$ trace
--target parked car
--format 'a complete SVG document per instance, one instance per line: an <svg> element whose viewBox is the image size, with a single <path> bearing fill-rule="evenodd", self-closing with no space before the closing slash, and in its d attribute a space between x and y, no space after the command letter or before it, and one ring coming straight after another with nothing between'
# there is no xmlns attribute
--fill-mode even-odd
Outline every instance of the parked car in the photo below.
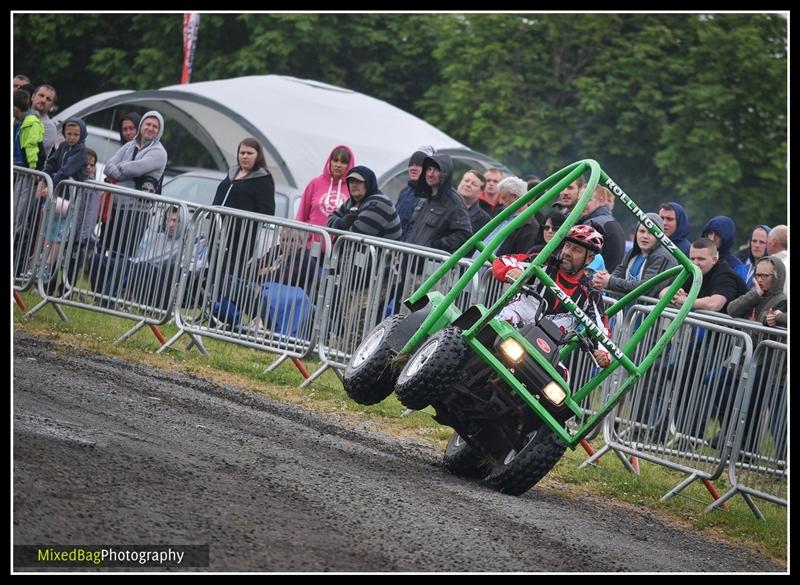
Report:
<svg viewBox="0 0 800 585"><path fill-rule="evenodd" d="M190 205L212 205L218 184L227 176L224 172L214 170L198 169L185 172L165 181L161 195L168 197L185 201ZM274 216L284 218L295 218L300 199L299 194L287 194L276 189L275 196L276 209Z"/></svg>
<svg viewBox="0 0 800 585"><path fill-rule="evenodd" d="M192 205L211 205L218 186L225 177L225 172L211 170L194 170L177 175L165 181L162 187L162 195L168 197L185 201Z"/></svg>

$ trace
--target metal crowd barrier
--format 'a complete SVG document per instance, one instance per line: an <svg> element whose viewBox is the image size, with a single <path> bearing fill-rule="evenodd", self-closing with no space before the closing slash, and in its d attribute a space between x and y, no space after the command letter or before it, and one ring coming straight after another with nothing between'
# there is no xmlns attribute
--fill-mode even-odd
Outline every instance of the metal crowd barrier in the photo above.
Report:
<svg viewBox="0 0 800 585"><path fill-rule="evenodd" d="M787 332L785 328L777 327L768 327L754 321L747 319L730 317L726 314L715 311L705 310L692 310L691 316L700 321L705 321L726 327L747 332L751 335L754 347L764 340L772 340L785 343ZM638 303L643 305L656 304L658 300L654 297L642 296L637 299ZM674 309L668 308L667 311L674 311Z"/></svg>
<svg viewBox="0 0 800 585"><path fill-rule="evenodd" d="M52 180L48 175L42 172L14 165L13 170L12 228L13 232L12 264L14 299L23 311L27 310L19 294L31 288L38 279L42 247L44 242L42 227L48 202L54 198ZM47 195L44 199L36 198L37 184L42 181L46 184Z"/></svg>
<svg viewBox="0 0 800 585"><path fill-rule="evenodd" d="M164 351L186 333L202 353L207 353L201 338L206 337L279 354L280 358L269 367L270 371L288 358L305 358L314 348L321 304L324 293L324 274L328 267L331 247L329 234L321 228L288 220L221 207L198 207L194 213L185 237L186 252L182 260L175 318L179 331L157 351ZM319 241L312 242L310 236L316 236Z"/></svg>
<svg viewBox="0 0 800 585"><path fill-rule="evenodd" d="M700 479L706 483L720 476L724 470L735 432L738 412L737 405L741 401L742 388L739 382L752 355L752 342L748 334L688 316L681 332L625 398L605 420L603 427L606 446L587 462L593 461L609 449L641 458L688 474L687 478L661 499L667 499L678 493L695 480ZM652 328L636 347L634 359L646 353L658 340L661 332L674 319L675 311L664 311L657 327ZM632 336L640 321L652 311L652 306L636 305L630 308L625 320L625 336Z"/></svg>
<svg viewBox="0 0 800 585"><path fill-rule="evenodd" d="M336 238L333 248L326 286L317 347L321 365L301 386L309 384L331 367L339 375L365 335L377 324L391 314L409 312L402 302L450 256L441 251L369 236L328 229ZM446 279L441 282L437 289L445 293L470 265L465 262ZM464 310L467 305L469 292L465 292L456 303Z"/></svg>
<svg viewBox="0 0 800 585"><path fill-rule="evenodd" d="M788 461L787 457L788 427L787 345L771 340L763 340L756 348L748 369L745 386L741 399L738 422L728 469L731 489L705 509L709 511L720 506L737 493L741 493L750 508L759 519L763 520L764 516L752 500L753 496L787 507Z"/></svg>
<svg viewBox="0 0 800 585"><path fill-rule="evenodd" d="M58 309L62 305L91 310L133 320L138 323L114 342L124 341L145 325L155 326L165 324L171 317L174 301L173 291L179 275L179 264L182 252L182 236L188 220L188 211L184 202L95 182L87 183L65 180L60 183L47 207L41 231L41 267L37 288L43 300L25 315L33 315L49 303ZM105 211L97 222L100 194L97 189L103 189L106 204ZM58 200L68 198L69 204L65 210Z"/></svg>

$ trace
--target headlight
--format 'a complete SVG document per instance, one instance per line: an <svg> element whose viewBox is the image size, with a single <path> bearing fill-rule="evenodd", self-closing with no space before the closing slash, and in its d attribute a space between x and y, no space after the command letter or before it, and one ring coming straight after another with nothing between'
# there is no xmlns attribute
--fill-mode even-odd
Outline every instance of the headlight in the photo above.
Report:
<svg viewBox="0 0 800 585"><path fill-rule="evenodd" d="M512 338L508 338L501 342L500 347L501 352L513 363L519 363L526 353L524 347L516 340Z"/></svg>
<svg viewBox="0 0 800 585"><path fill-rule="evenodd" d="M559 406L563 403L566 397L566 394L562 388L556 383L552 381L546 384L542 390L542 392L554 405Z"/></svg>

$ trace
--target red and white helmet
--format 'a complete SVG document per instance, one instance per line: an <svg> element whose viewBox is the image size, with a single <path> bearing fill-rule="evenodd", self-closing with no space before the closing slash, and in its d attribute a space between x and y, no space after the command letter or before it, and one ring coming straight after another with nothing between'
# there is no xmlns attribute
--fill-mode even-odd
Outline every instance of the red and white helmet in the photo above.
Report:
<svg viewBox="0 0 800 585"><path fill-rule="evenodd" d="M570 230L564 240L572 242L589 250L598 253L602 251L604 240L603 235L593 227L589 225L575 225Z"/></svg>

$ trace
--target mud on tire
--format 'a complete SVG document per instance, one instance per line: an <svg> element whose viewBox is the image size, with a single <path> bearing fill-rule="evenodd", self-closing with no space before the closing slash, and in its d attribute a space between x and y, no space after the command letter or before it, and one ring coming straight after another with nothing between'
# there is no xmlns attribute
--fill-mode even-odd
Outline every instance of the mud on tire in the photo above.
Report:
<svg viewBox="0 0 800 585"><path fill-rule="evenodd" d="M454 475L470 479L482 479L488 475L492 468L492 463L489 457L468 443L455 431L451 436L449 440L443 456L442 463L445 470Z"/></svg>
<svg viewBox="0 0 800 585"><path fill-rule="evenodd" d="M526 445L518 452L511 450L503 460L496 461L490 473L486 479L486 483L498 491L512 495L520 495L524 493L541 480L556 464L561 458L566 450L566 444L546 425L542 424L539 428L528 435Z"/></svg>
<svg viewBox="0 0 800 585"><path fill-rule="evenodd" d="M462 367L467 357L468 348L461 337L462 329L455 327L448 327L435 334L418 348L405 365L397 379L396 392L398 399L408 408L418 410L424 408L444 395L447 391L450 384L460 377Z"/></svg>
<svg viewBox="0 0 800 585"><path fill-rule="evenodd" d="M378 403L387 397L393 390L396 377L391 366L391 361L394 355L389 346L387 339L405 317L400 315L392 315L377 325L365 338L356 350L347 365L343 377L343 386L349 397L359 404L367 405Z"/></svg>

